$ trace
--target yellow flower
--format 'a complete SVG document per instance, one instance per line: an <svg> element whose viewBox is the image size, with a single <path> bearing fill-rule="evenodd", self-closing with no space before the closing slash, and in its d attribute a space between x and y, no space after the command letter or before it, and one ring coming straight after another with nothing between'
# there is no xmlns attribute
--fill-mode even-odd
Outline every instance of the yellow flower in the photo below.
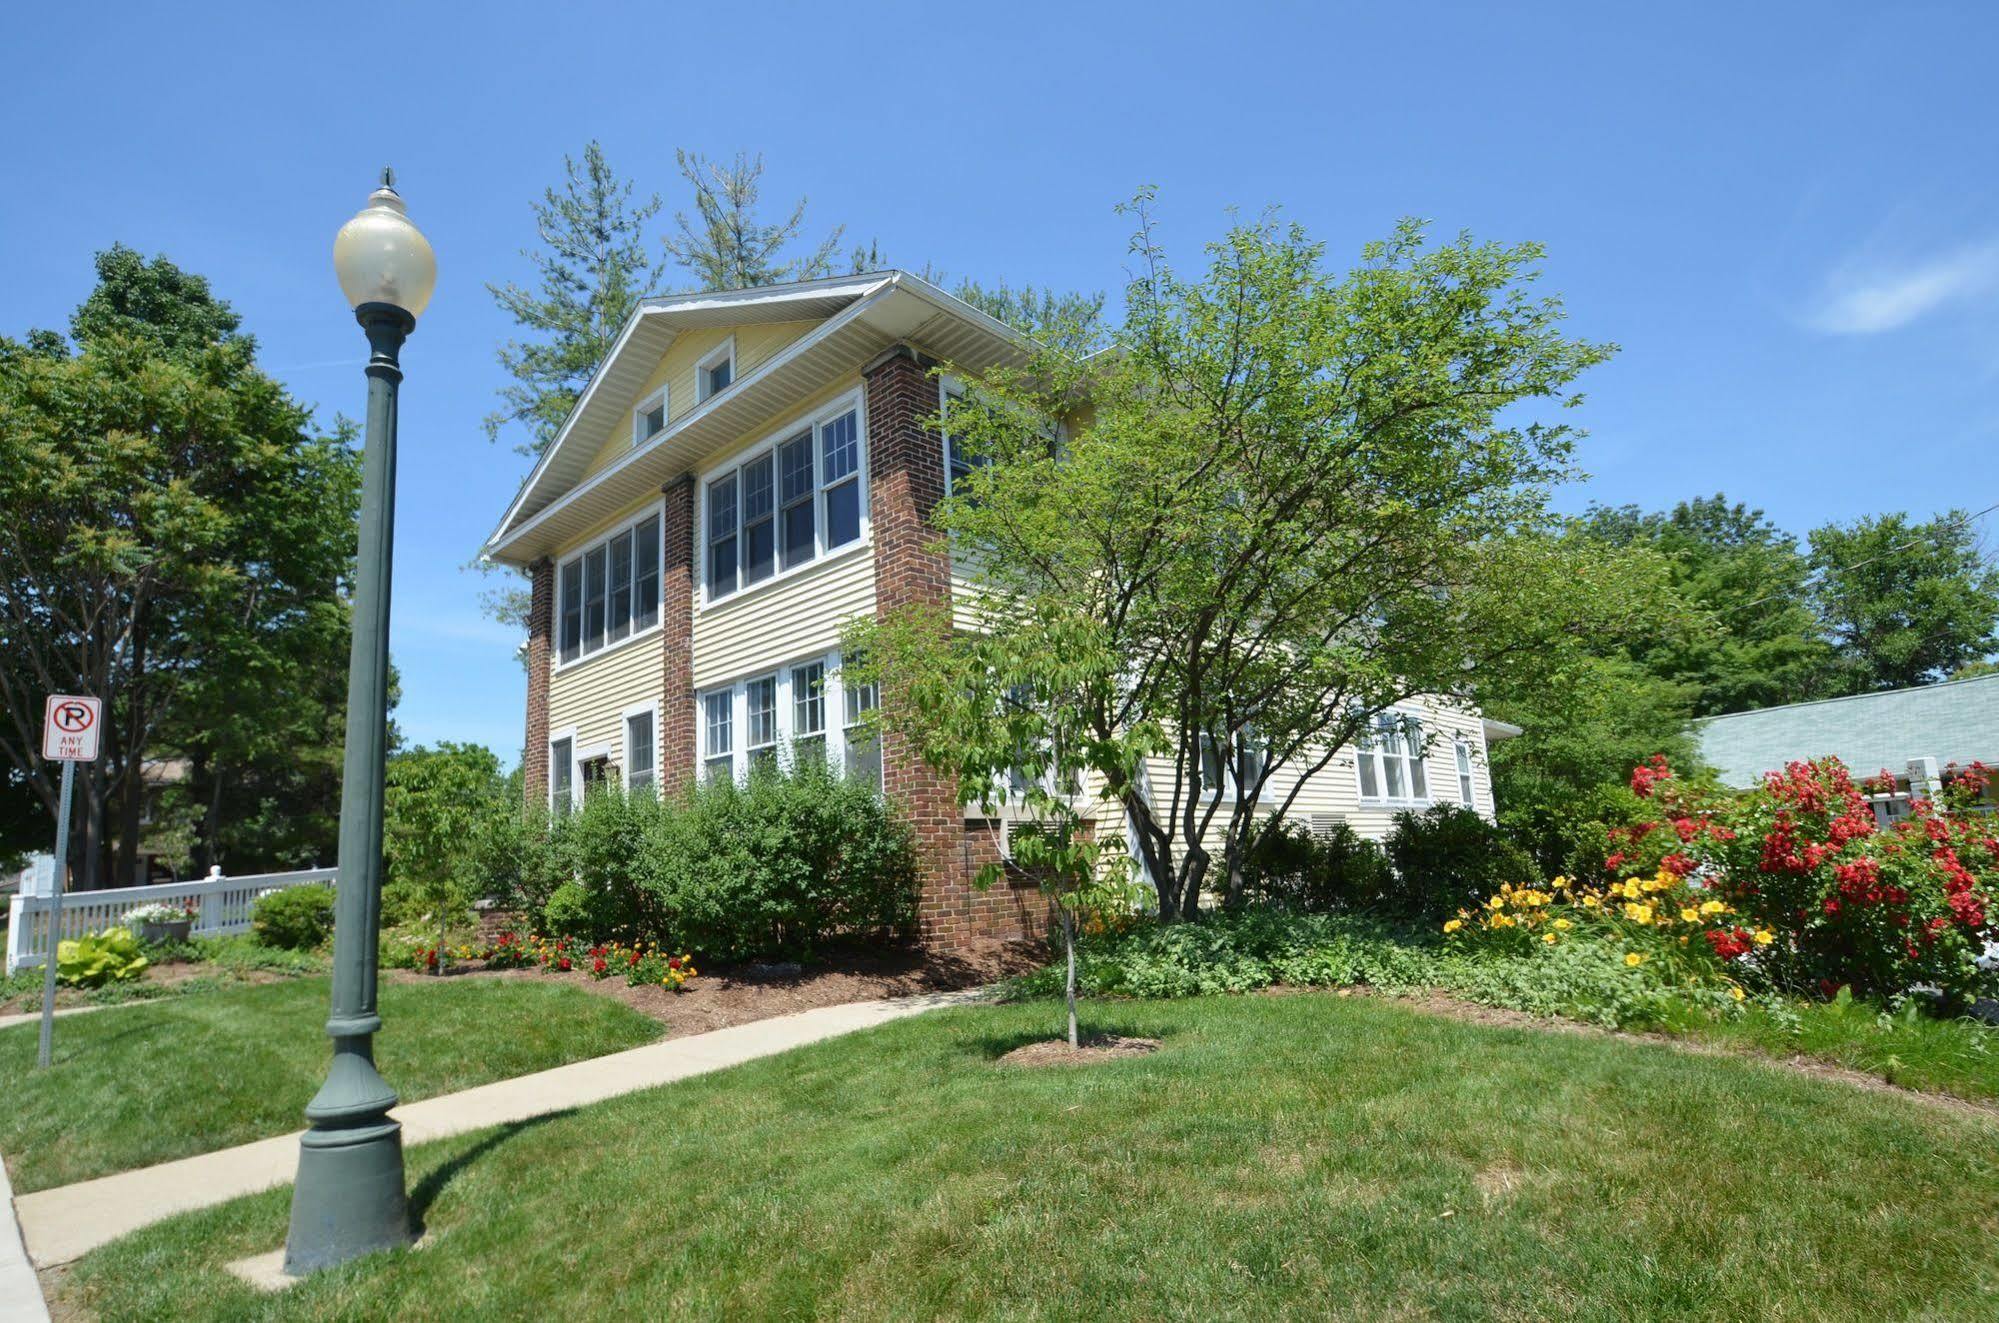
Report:
<svg viewBox="0 0 1999 1323"><path fill-rule="evenodd" d="M1740 1002L1745 999L1745 994L1742 988L1732 985L1730 989L1731 996L1735 1001Z"/></svg>
<svg viewBox="0 0 1999 1323"><path fill-rule="evenodd" d="M1721 901L1711 899L1703 903L1699 908L1702 915L1712 915L1724 912L1726 908Z"/></svg>
<svg viewBox="0 0 1999 1323"><path fill-rule="evenodd" d="M1557 918L1552 925L1557 929L1566 931L1573 926L1571 922L1565 918Z"/></svg>
<svg viewBox="0 0 1999 1323"><path fill-rule="evenodd" d="M1557 935L1553 932L1548 932L1543 936L1542 940L1544 944L1553 944L1558 940Z"/></svg>
<svg viewBox="0 0 1999 1323"><path fill-rule="evenodd" d="M1623 908L1624 913L1627 918L1643 926L1648 925L1652 922L1654 912L1651 903L1633 903L1627 902Z"/></svg>
<svg viewBox="0 0 1999 1323"><path fill-rule="evenodd" d="M1557 889L1567 889L1570 885L1570 881L1564 876L1558 876L1552 880L1551 886Z"/></svg>
<svg viewBox="0 0 1999 1323"><path fill-rule="evenodd" d="M1625 955L1624 962L1628 967L1635 967L1643 963L1646 958L1643 954L1632 952Z"/></svg>
<svg viewBox="0 0 1999 1323"><path fill-rule="evenodd" d="M1494 928L1509 928L1515 925L1514 919L1504 914L1494 915L1490 922L1490 926Z"/></svg>
<svg viewBox="0 0 1999 1323"><path fill-rule="evenodd" d="M1583 905L1587 908L1599 908L1601 903L1600 897L1593 893L1583 896Z"/></svg>
<svg viewBox="0 0 1999 1323"><path fill-rule="evenodd" d="M1774 936L1768 929L1758 929L1754 935L1754 942L1760 946L1766 946L1774 942Z"/></svg>
<svg viewBox="0 0 1999 1323"><path fill-rule="evenodd" d="M1691 923L1697 922L1699 918L1699 914L1696 909L1688 907L1683 907L1678 914L1682 922Z"/></svg>
<svg viewBox="0 0 1999 1323"><path fill-rule="evenodd" d="M1503 897L1496 895L1489 899L1488 904L1489 908L1495 911L1499 911L1503 909L1505 904Z"/></svg>
<svg viewBox="0 0 1999 1323"><path fill-rule="evenodd" d="M1451 933L1456 931L1462 927L1462 920L1456 919L1451 919L1442 926L1445 933Z"/></svg>

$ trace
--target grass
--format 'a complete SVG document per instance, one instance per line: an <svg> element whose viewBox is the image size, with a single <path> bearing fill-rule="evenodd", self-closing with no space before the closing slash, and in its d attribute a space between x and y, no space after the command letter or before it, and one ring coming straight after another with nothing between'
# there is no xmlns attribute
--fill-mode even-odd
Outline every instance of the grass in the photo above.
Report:
<svg viewBox="0 0 1999 1323"><path fill-rule="evenodd" d="M1800 1056L1868 1074L1905 1088L1944 1093L1974 1100L1999 1100L1999 1029L1967 1018L1941 1019L1921 1014L1913 1003L1892 1014L1866 1001L1796 1002L1750 1005L1736 1018L1692 1022L1678 1031L1701 1042L1781 1056Z"/></svg>
<svg viewBox="0 0 1999 1323"><path fill-rule="evenodd" d="M1999 1288L1999 1125L1979 1114L1806 1077L1756 1060L1685 1053L1627 1040L1465 1024L1382 999L1306 994L1120 1003L1088 1009L1093 1028L1165 1040L1160 1053L1081 1068L1002 1068L997 1056L1054 1030L1058 1011L1047 1002L941 1012L549 1119L412 1150L412 1200L430 1243L346 1266L266 1298L237 1283L221 1265L281 1243L289 1194L279 1190L150 1228L84 1258L64 1286L64 1303L112 1320L572 1317L907 1318L1607 1318L1991 1319Z"/></svg>
<svg viewBox="0 0 1999 1323"><path fill-rule="evenodd" d="M323 976L228 988L56 1021L54 1067L35 1071L38 1029L32 1022L0 1031L0 1079L7 1080L6 1105L0 1108L0 1141L17 1193L32 1191L280 1134L303 1126L302 1110L323 1079L330 1053L323 1027L328 1011L329 981ZM618 1002L575 988L512 980L458 979L383 984L380 1001L386 1027L376 1038L377 1063L406 1102L643 1044L659 1036L658 1023Z"/></svg>

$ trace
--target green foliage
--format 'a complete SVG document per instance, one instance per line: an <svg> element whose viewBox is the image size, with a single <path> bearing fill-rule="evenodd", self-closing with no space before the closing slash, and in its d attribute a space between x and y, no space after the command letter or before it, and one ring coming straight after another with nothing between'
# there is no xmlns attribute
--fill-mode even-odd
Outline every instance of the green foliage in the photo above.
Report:
<svg viewBox="0 0 1999 1323"><path fill-rule="evenodd" d="M52 814L55 780L32 746L45 692L90 692L107 700L105 756L79 784L77 843L82 885L99 878L112 841L134 863L141 833L185 840L190 817L202 821L206 857L218 859L236 824L258 811L262 785L245 774L280 741L287 757L339 742L325 721L326 674L347 655L347 608L342 593L353 553L360 466L343 433L315 434L309 413L253 363L254 344L201 278L117 247L99 257L99 285L73 319L77 351L46 334L0 344L0 501L10 542L0 565L0 703L9 714L0 743L10 785L25 787ZM172 756L185 758L207 798L170 797L149 827L142 765ZM330 815L299 814L317 839L294 842L293 855L331 854ZM338 783L321 777L292 806L331 803ZM246 685L256 689L257 703L240 701Z"/></svg>
<svg viewBox="0 0 1999 1323"><path fill-rule="evenodd" d="M1407 919L1441 919L1464 907L1479 904L1505 884L1524 885L1541 880L1532 857L1500 829L1475 812L1457 805L1439 805L1420 813L1406 811L1396 814L1385 848L1397 881L1380 903L1385 912Z"/></svg>
<svg viewBox="0 0 1999 1323"><path fill-rule="evenodd" d="M1924 523L1898 513L1815 529L1810 536L1816 598L1822 623L1838 651L1837 688L1840 693L1857 693L1927 684L1999 652L1999 573L1980 544L1966 512L1958 510Z"/></svg>
<svg viewBox="0 0 1999 1323"><path fill-rule="evenodd" d="M253 934L197 936L186 947L187 957L214 967L223 974L238 978L251 973L272 973L293 976L324 972L329 956L319 949L287 949L268 945ZM166 953L177 958L181 952Z"/></svg>
<svg viewBox="0 0 1999 1323"><path fill-rule="evenodd" d="M674 215L678 233L664 238L665 251L694 276L701 290L735 290L829 275L845 227L838 226L812 251L787 259L783 254L802 232L808 199L801 197L783 220L766 222L757 217L764 157L739 151L731 162L713 162L696 153L676 149L676 166L693 191L697 220L682 212Z"/></svg>
<svg viewBox="0 0 1999 1323"><path fill-rule="evenodd" d="M1380 844L1362 837L1344 820L1335 823L1330 831L1318 834L1288 819L1261 834L1247 856L1245 896L1250 900L1304 913L1367 910L1378 906L1394 887L1394 873Z"/></svg>
<svg viewBox="0 0 1999 1323"><path fill-rule="evenodd" d="M490 875L484 871L493 859L503 857L513 841L510 821L517 813L496 755L482 746L444 742L433 748L418 748L395 755L387 764L384 800L384 915L393 924L429 915L433 924L459 920L487 887Z"/></svg>
<svg viewBox="0 0 1999 1323"><path fill-rule="evenodd" d="M595 907L591 902L592 893L582 883L572 880L557 886L544 903L541 913L543 929L551 935L582 939L590 937L596 930ZM611 889L600 885L600 892Z"/></svg>
<svg viewBox="0 0 1999 1323"><path fill-rule="evenodd" d="M595 139L586 145L581 162L565 155L563 181L532 205L537 233L545 248L525 254L536 269L537 287L531 290L512 283L487 286L502 310L535 339L507 341L499 350L499 362L512 381L499 392L504 406L483 420L490 441L511 424L522 424L528 436L516 451L537 457L553 440L581 392L640 299L659 286L665 263L651 256L646 229L662 205L656 194L634 204L632 183L619 180Z"/></svg>
<svg viewBox="0 0 1999 1323"><path fill-rule="evenodd" d="M57 947L58 980L68 986L95 988L110 982L122 982L137 979L149 964L140 942L128 928L112 927L78 939L62 940Z"/></svg>
<svg viewBox="0 0 1999 1323"><path fill-rule="evenodd" d="M274 890L258 898L252 910L252 928L257 940L265 946L288 951L309 951L317 949L332 934L335 898L332 888L311 885Z"/></svg>

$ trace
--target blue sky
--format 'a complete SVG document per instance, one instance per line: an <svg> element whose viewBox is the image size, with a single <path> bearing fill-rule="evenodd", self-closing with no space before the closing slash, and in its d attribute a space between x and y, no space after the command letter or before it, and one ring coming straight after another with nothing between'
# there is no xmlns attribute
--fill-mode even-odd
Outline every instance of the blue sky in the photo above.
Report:
<svg viewBox="0 0 1999 1323"><path fill-rule="evenodd" d="M480 616L477 578L462 571L524 473L525 461L479 429L501 378L492 353L510 331L483 286L526 276L531 200L593 136L620 171L685 207L672 149L764 151L773 204L808 194L815 233L839 221L898 265L1116 292L1128 228L1111 208L1143 183L1158 185L1164 236L1185 266L1238 209L1280 205L1346 261L1403 215L1550 248L1545 281L1567 297L1577 333L1618 342L1623 352L1587 380L1586 499L1659 505L1719 488L1795 530L1880 510L1979 508L1999 497L1999 116L1990 93L1999 5L1807 4L984 5L970 18L957 6L429 5L33 6L7 22L8 205L0 209L0 330L61 324L89 289L91 253L118 240L208 275L261 341L263 364L323 414L360 411L364 347L332 279L329 241L388 162L440 257L439 292L405 355L393 649L404 682L399 722L413 741L475 740L517 757L524 687L510 634Z"/></svg>

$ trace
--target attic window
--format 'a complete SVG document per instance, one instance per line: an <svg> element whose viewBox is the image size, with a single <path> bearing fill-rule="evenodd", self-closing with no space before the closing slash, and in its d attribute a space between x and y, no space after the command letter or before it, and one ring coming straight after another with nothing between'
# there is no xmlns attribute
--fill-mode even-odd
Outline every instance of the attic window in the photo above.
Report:
<svg viewBox="0 0 1999 1323"><path fill-rule="evenodd" d="M734 379L734 340L733 336L723 342L697 363L696 372L697 402L704 401L728 387Z"/></svg>
<svg viewBox="0 0 1999 1323"><path fill-rule="evenodd" d="M633 446L643 445L665 431L667 420L667 390L663 387L647 398L633 411Z"/></svg>

